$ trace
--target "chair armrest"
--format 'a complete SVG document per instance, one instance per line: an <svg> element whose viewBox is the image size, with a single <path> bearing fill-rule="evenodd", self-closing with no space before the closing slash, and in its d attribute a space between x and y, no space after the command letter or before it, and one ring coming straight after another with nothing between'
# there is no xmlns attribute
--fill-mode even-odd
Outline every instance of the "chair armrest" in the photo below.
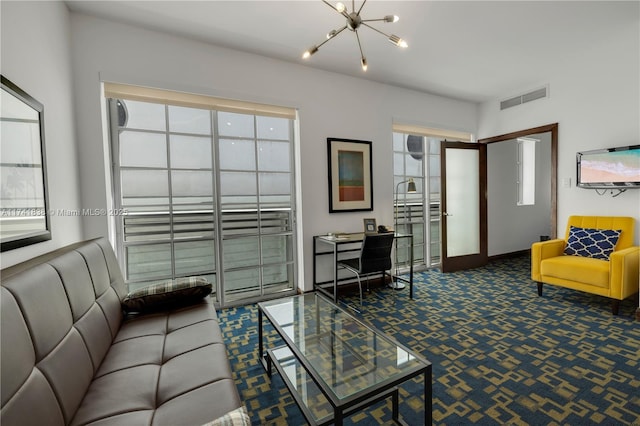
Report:
<svg viewBox="0 0 640 426"><path fill-rule="evenodd" d="M531 249L531 279L538 282L541 282L540 264L542 260L549 258L560 256L563 254L565 243L564 239L554 239L545 241L533 243Z"/></svg>
<svg viewBox="0 0 640 426"><path fill-rule="evenodd" d="M640 247L636 246L632 246L622 250L612 252L610 256L610 297L617 299L622 300L638 292L640 283L639 279L640 261Z"/></svg>

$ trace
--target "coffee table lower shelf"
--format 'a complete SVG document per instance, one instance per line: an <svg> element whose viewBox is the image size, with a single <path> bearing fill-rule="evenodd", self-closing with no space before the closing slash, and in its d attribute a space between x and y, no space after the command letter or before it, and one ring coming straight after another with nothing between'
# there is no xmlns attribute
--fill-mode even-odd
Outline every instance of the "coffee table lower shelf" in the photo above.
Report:
<svg viewBox="0 0 640 426"><path fill-rule="evenodd" d="M354 413L385 399L392 397L393 413L393 419L397 424L408 426L399 416L399 396L397 386L384 391L375 393L375 395L363 401L341 407L333 407L319 387L287 346L283 345L278 347L266 350L265 358L263 364L269 376L272 377L272 365L276 369L307 421L312 425L322 426L335 423L342 424L342 420ZM338 416L340 421L335 421Z"/></svg>

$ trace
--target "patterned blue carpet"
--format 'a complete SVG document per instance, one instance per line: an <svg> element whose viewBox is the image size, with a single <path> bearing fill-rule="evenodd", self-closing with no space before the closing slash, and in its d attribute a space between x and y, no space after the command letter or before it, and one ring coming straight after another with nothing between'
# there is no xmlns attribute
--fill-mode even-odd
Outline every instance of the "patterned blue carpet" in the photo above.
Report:
<svg viewBox="0 0 640 426"><path fill-rule="evenodd" d="M433 362L433 425L640 425L640 323L634 320L636 300L622 301L619 317L611 316L609 299L547 285L541 298L537 296L536 284L529 279L529 257L496 261L485 267L463 272L443 274L436 270L415 274L414 301L408 298L408 290L377 289L365 295L364 307L360 317ZM248 306L221 310L219 315L238 389L255 425L303 425L305 420L281 379L275 374L270 381L258 359L257 305ZM409 425L418 425L423 423L422 377L400 386L400 413ZM384 401L348 418L346 424L371 425L391 423L391 402ZM269 346L278 343L274 331L268 334ZM344 300L357 307L359 298L355 295Z"/></svg>

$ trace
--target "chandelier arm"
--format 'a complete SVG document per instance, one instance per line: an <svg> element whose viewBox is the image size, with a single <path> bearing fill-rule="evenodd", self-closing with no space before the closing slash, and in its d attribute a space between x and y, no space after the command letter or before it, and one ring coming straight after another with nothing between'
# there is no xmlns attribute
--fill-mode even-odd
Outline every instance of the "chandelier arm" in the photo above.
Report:
<svg viewBox="0 0 640 426"><path fill-rule="evenodd" d="M336 31L336 33L330 38L334 38L347 28L347 25L344 25L343 27Z"/></svg>
<svg viewBox="0 0 640 426"><path fill-rule="evenodd" d="M316 48L317 49L318 49L325 44L334 38L334 37L331 38L323 40L320 44L319 44L315 46Z"/></svg>
<svg viewBox="0 0 640 426"><path fill-rule="evenodd" d="M357 40L357 41L361 55L361 58L364 58L363 50L362 47L358 32L356 29L355 32L354 30Z"/></svg>
<svg viewBox="0 0 640 426"><path fill-rule="evenodd" d="M380 18L378 19L369 19L360 21L363 23L365 22L382 21L386 21L386 18Z"/></svg>
<svg viewBox="0 0 640 426"><path fill-rule="evenodd" d="M322 0L323 2L324 3L330 7L334 10L339 13L336 7L327 1L326 0Z"/></svg>
<svg viewBox="0 0 640 426"><path fill-rule="evenodd" d="M366 59L364 55L361 43L357 29L355 30L354 30L357 40L361 55L361 64L363 71L365 71L366 72L368 68Z"/></svg>
<svg viewBox="0 0 640 426"><path fill-rule="evenodd" d="M359 15L365 4L367 0L364 0L357 13L357 15ZM355 10L355 7L352 8Z"/></svg>
<svg viewBox="0 0 640 426"><path fill-rule="evenodd" d="M376 28L370 25L369 25L364 21L362 21L362 25L364 25L373 30L383 35L388 38L392 37L391 36Z"/></svg>
<svg viewBox="0 0 640 426"><path fill-rule="evenodd" d="M319 44L318 45L314 45L313 48L314 49L315 49L312 54L310 51L309 57L310 56L314 53L322 46L326 43L334 38L348 27L346 25L341 28L342 29L337 30L335 34L331 37L324 40Z"/></svg>

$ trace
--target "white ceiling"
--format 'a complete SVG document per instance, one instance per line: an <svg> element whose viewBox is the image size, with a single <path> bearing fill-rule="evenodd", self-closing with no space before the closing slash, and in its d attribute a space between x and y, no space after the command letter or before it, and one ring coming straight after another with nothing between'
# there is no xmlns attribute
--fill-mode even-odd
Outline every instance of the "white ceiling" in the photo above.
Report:
<svg viewBox="0 0 640 426"><path fill-rule="evenodd" d="M640 19L640 1L392 1L368 0L361 12L362 19L372 19L395 13L401 19L395 23L375 22L371 24L388 34L396 34L408 41L409 47L402 50L388 42L384 36L368 28L360 28L359 33L369 67L366 73L361 70L359 52L355 35L347 30L323 46L308 60L302 60L302 52L312 45L322 43L327 32L345 25L345 19L320 0L280 1L66 1L70 10L188 37L218 45L318 68L426 92L477 102L504 98L543 86L573 58L588 56L594 44L605 43L616 32L637 24ZM351 12L353 2L342 0ZM363 3L355 1L356 10Z"/></svg>

